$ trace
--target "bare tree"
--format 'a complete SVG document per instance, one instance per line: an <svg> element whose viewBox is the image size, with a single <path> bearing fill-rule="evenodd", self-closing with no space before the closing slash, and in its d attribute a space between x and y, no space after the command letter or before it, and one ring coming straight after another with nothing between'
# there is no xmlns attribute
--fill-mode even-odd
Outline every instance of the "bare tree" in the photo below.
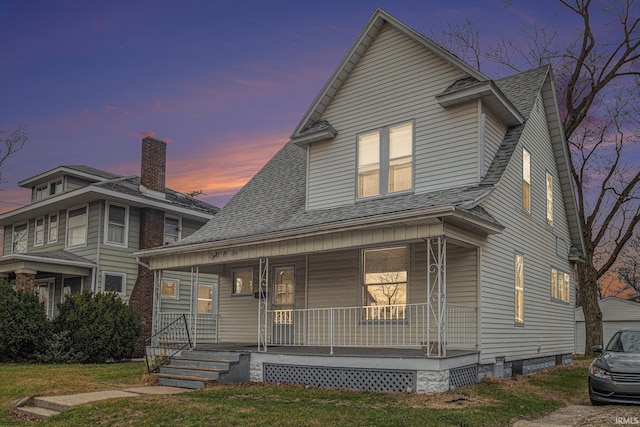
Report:
<svg viewBox="0 0 640 427"><path fill-rule="evenodd" d="M619 279L626 285L626 289L634 292L636 296L640 295L640 236L636 236L628 244L621 256L621 261L616 270Z"/></svg>
<svg viewBox="0 0 640 427"><path fill-rule="evenodd" d="M556 31L536 27L524 30L522 39L501 39L482 56L477 57L490 62L504 70L517 71L544 63L551 63L554 69L565 136L572 156L571 174L575 182L579 214L585 245L585 262L578 265L577 286L580 304L584 310L586 330L586 354L593 354L591 346L602 343L602 315L598 304L600 279L614 272L620 254L633 236L640 217L640 166L627 160L629 151L637 149L640 133L640 15L636 0L616 0L605 4L600 8L593 6L591 0L559 0L560 6L576 18L576 37L568 43L558 39ZM468 38L478 33L470 32L457 43L463 52L469 49ZM573 25L565 19L563 26Z"/></svg>
<svg viewBox="0 0 640 427"><path fill-rule="evenodd" d="M7 131L0 128L0 182L6 182L2 177L2 167L8 159L12 157L17 152L22 149L28 138L26 132L27 125L19 125L15 130Z"/></svg>

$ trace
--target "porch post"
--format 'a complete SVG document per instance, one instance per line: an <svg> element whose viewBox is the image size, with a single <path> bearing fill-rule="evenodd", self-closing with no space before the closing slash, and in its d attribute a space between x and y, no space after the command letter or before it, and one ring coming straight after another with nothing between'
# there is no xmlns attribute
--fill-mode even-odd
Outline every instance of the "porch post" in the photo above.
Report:
<svg viewBox="0 0 640 427"><path fill-rule="evenodd" d="M193 348L196 348L197 344L197 335L198 313L198 296L199 268L197 265L195 268L195 286L196 290L195 295L196 297L194 302L193 319L192 340ZM193 291L193 280L192 282L192 293ZM192 277L193 275L193 266L192 268Z"/></svg>
<svg viewBox="0 0 640 427"><path fill-rule="evenodd" d="M427 340L426 344L427 352L427 356L446 356L446 244L446 236L439 236L436 238L427 238L427 248ZM435 326L435 332L432 337L432 326Z"/></svg>
<svg viewBox="0 0 640 427"><path fill-rule="evenodd" d="M154 287L152 307L153 307L152 316L152 329L151 336L153 337L151 341L151 347L158 347L158 338L156 334L160 331L161 300L161 296L162 270L156 270L154 273Z"/></svg>
<svg viewBox="0 0 640 427"><path fill-rule="evenodd" d="M259 279L259 284L258 295L259 299L258 310L258 347L259 351L267 351L268 329L268 294L269 262L269 258L260 258Z"/></svg>

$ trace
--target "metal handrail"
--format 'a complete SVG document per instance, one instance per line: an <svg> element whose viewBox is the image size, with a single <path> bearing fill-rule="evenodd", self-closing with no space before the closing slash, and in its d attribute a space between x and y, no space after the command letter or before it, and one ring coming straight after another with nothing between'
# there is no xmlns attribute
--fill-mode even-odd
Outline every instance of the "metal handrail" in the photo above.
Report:
<svg viewBox="0 0 640 427"><path fill-rule="evenodd" d="M150 337L145 340L145 361L148 373L154 372L160 367L182 350L193 347L186 314L182 314L172 322ZM183 337L186 330L186 343L176 337ZM182 325L178 324L182 321Z"/></svg>

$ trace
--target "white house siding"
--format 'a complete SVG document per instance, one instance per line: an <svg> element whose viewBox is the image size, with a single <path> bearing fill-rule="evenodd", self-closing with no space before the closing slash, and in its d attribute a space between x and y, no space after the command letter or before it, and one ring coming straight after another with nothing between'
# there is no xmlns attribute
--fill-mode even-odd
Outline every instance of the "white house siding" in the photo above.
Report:
<svg viewBox="0 0 640 427"><path fill-rule="evenodd" d="M467 76L386 23L380 32L323 114L322 119L328 120L339 133L333 141L310 144L309 149L308 209L325 208L354 203L356 191L356 137L358 133L410 120L415 120L415 192L423 192L473 183L477 178L477 105L472 104L444 110L434 98L455 81Z"/></svg>
<svg viewBox="0 0 640 427"><path fill-rule="evenodd" d="M542 104L540 97L525 127L521 140L507 168L500 184L483 205L506 229L500 234L489 236L482 250L481 293L481 363L494 363L496 357L505 356L507 361L569 353L573 353L574 320L573 315L575 279L565 250L556 254L557 238L566 242L570 241L565 210L561 200L560 187ZM514 319L514 259L516 252L524 255L524 326L516 326ZM552 301L550 297L550 270L552 266L570 274L571 293L569 302ZM532 206L531 216L522 210L522 151L523 145L531 154ZM548 170L554 176L554 227L548 227L546 223L546 184L545 177Z"/></svg>

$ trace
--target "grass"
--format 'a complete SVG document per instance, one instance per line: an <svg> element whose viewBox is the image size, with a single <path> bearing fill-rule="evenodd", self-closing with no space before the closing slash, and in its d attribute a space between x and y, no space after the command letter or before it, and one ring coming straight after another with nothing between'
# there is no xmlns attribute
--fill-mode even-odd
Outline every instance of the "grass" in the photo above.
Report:
<svg viewBox="0 0 640 427"><path fill-rule="evenodd" d="M298 386L257 384L221 385L190 393L168 396L145 396L100 402L74 408L37 425L42 426L81 426L98 424L104 426L197 426L206 424L228 426L252 425L259 426L341 425L376 426L411 426L415 425L460 426L500 426L520 417L535 418L570 403L582 403L587 399L586 386L586 374L587 360L578 360L572 365L509 380L487 380L471 387L465 387L437 395L356 392L322 389L307 389ZM121 387L145 382L142 363L126 363L117 365L62 366L14 365L0 366L0 425L22 425L10 417L10 407L18 398L38 394L51 394Z"/></svg>

